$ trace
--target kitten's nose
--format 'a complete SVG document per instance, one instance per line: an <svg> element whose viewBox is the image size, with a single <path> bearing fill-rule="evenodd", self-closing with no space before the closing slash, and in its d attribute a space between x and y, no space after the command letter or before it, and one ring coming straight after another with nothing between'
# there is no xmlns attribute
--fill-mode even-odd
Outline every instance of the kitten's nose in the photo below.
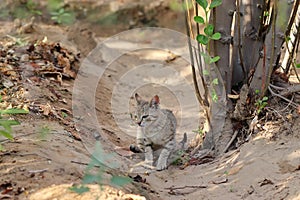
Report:
<svg viewBox="0 0 300 200"><path fill-rule="evenodd" d="M136 123L141 127L144 127L144 124L142 122L144 121L141 120Z"/></svg>
<svg viewBox="0 0 300 200"><path fill-rule="evenodd" d="M136 122L140 127L142 123L142 120Z"/></svg>

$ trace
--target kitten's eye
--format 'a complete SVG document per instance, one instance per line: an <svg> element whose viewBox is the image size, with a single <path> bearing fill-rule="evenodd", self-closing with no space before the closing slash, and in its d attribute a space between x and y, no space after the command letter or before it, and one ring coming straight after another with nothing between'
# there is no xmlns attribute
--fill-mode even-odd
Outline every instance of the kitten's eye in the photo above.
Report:
<svg viewBox="0 0 300 200"><path fill-rule="evenodd" d="M131 119L136 120L137 120L138 117L136 117L138 116L131 113L130 114Z"/></svg>

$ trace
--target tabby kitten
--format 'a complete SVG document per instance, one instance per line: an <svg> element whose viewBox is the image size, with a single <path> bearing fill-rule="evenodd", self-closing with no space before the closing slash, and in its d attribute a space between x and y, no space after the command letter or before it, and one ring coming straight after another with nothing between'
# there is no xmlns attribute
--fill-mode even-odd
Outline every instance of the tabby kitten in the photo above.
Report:
<svg viewBox="0 0 300 200"><path fill-rule="evenodd" d="M149 102L143 100L136 92L135 97L137 103L136 112L136 122L139 126L138 127L136 141L136 145L130 145L130 151L137 153L145 153L145 164L153 166L153 150L162 150L157 161L156 170L162 170L167 168L167 161L170 154L175 148L176 144L175 136L176 130L176 119L172 111L165 109L160 109L159 104L159 98L156 94Z"/></svg>

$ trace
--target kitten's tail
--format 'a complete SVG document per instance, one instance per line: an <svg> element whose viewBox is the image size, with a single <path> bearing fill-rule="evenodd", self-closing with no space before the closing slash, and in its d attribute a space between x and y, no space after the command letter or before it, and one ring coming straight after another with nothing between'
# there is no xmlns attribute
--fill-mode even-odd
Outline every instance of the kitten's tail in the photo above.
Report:
<svg viewBox="0 0 300 200"><path fill-rule="evenodd" d="M187 135L185 132L183 138L178 144L179 145L179 149L184 150L186 148L187 142Z"/></svg>

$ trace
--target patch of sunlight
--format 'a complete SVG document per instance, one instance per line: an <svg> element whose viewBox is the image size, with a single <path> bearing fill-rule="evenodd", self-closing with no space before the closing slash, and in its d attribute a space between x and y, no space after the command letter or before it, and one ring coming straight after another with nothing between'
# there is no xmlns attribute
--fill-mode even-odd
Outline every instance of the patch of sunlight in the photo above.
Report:
<svg viewBox="0 0 300 200"><path fill-rule="evenodd" d="M130 54L132 55L136 55L137 56L141 59L150 60L159 60L163 61L168 59L169 56L174 55L171 52L162 50L153 49L147 49L147 50L131 52Z"/></svg>
<svg viewBox="0 0 300 200"><path fill-rule="evenodd" d="M296 150L288 155L288 157L287 155L288 159L295 159L300 158L300 149L299 149L297 150Z"/></svg>

